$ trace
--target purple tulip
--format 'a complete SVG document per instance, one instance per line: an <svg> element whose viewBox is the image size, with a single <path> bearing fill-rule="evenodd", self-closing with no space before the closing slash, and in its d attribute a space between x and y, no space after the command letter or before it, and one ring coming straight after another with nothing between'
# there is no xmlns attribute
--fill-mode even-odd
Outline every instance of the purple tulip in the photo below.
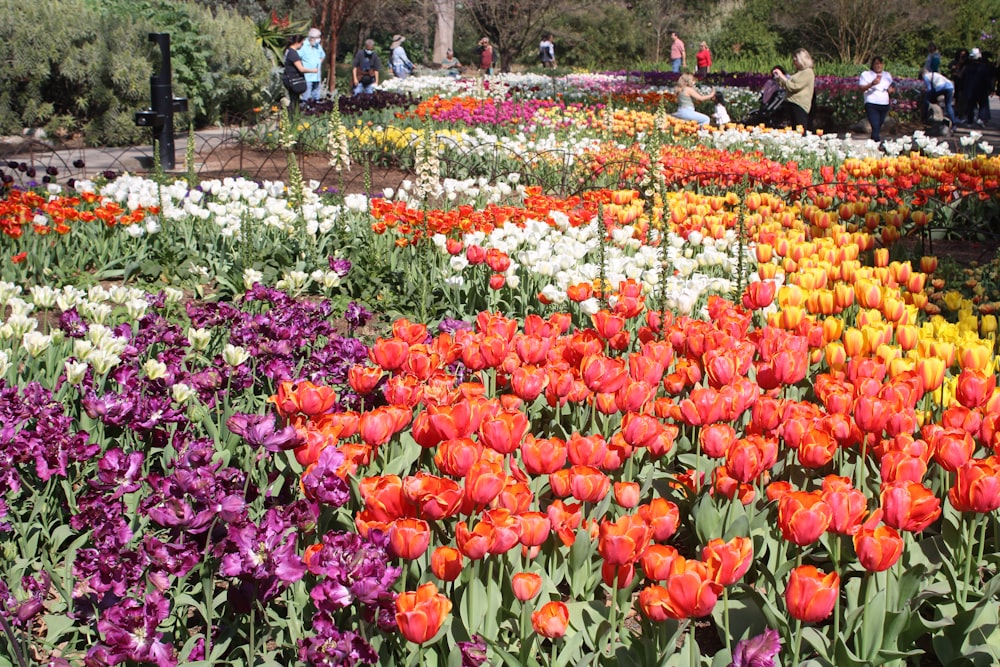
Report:
<svg viewBox="0 0 1000 667"><path fill-rule="evenodd" d="M267 451L274 453L294 449L305 444L305 440L293 426L288 426L276 431L276 418L274 414L258 415L242 413L236 413L227 420L227 426L231 432L244 438L252 447L257 448L261 447Z"/></svg>
<svg viewBox="0 0 1000 667"><path fill-rule="evenodd" d="M322 451L316 464L308 469L301 479L306 495L330 507L339 507L350 501L350 490L346 482L335 473L342 464L346 458L339 450L332 446L327 446Z"/></svg>
<svg viewBox="0 0 1000 667"><path fill-rule="evenodd" d="M781 650L781 641L779 633L775 630L768 628L761 634L738 642L734 651L733 661L729 667L777 667L776 657Z"/></svg>

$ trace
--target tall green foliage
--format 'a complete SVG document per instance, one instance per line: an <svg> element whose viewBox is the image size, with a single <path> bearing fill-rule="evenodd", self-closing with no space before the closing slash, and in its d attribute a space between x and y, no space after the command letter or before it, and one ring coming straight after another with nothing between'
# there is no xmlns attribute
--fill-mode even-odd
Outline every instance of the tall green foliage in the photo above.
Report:
<svg viewBox="0 0 1000 667"><path fill-rule="evenodd" d="M142 141L144 132L133 123L133 112L149 104L149 78L159 63L159 51L147 40L150 32L171 33L174 94L189 98L189 106L198 125L217 121L225 111L243 111L254 104L256 93L267 86L270 64L255 42L254 26L249 20L227 10L213 11L191 3L162 0L0 0L0 12L8 19L0 25L0 87L0 133L16 133L24 127L83 128L88 142L114 145Z"/></svg>

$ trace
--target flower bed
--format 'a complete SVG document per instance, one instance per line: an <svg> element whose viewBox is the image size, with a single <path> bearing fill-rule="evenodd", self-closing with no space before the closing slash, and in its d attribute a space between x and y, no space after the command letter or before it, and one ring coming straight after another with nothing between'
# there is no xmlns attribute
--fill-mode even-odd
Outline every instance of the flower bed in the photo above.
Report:
<svg viewBox="0 0 1000 667"><path fill-rule="evenodd" d="M423 128L356 128L347 134L348 152L387 136L409 137L384 151L412 151L415 180L390 193L329 198L302 183L257 183L234 178L189 185L131 177L32 192L6 188L0 218L6 242L0 287L0 541L4 555L0 615L14 664L212 663L403 664L901 664L929 653L945 665L990 652L997 641L997 512L1000 496L995 288L983 278L970 285L946 283L933 258L904 258L896 241L923 232L947 206L994 211L998 160L984 155L848 157L811 136L762 148L748 131L741 151L729 131L699 134L658 114L611 108L594 118L564 107L550 117L579 119L557 159L523 156L492 164L503 177L473 176L484 163L470 160L463 178L442 178L443 155L480 155L505 141L526 143L548 108L493 136ZM718 649L694 640L697 619L718 636ZM580 192L556 192L551 169Z"/></svg>

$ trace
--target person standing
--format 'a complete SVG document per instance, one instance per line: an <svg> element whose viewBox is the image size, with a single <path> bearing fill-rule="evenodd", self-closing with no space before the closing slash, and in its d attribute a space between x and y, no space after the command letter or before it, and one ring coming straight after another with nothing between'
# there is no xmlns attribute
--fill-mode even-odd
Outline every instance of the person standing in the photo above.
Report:
<svg viewBox="0 0 1000 667"><path fill-rule="evenodd" d="M367 39L362 50L357 51L352 62L352 75L353 91L354 95L363 94L374 94L374 86L378 85L381 66L379 56L374 50L374 43L373 39Z"/></svg>
<svg viewBox="0 0 1000 667"><path fill-rule="evenodd" d="M939 72L940 68L941 58L940 51L935 43L932 42L928 44L928 54L925 60L924 68L929 72Z"/></svg>
<svg viewBox="0 0 1000 667"><path fill-rule="evenodd" d="M967 123L983 126L990 120L989 97L994 87L994 67L984 59L979 48L973 48L969 53L969 60L964 74L962 90L955 81L956 97L961 93L964 99L964 107Z"/></svg>
<svg viewBox="0 0 1000 667"><path fill-rule="evenodd" d="M314 70L303 75L308 85L306 92L302 96L302 101L306 102L310 100L319 101L321 94L321 66L326 54L321 42L321 31L315 27L308 31L307 39L298 52L305 68Z"/></svg>
<svg viewBox="0 0 1000 667"><path fill-rule="evenodd" d="M539 46L540 61L543 68L556 68L556 62L554 52L554 45L552 41L552 37L550 33L544 33Z"/></svg>
<svg viewBox="0 0 1000 667"><path fill-rule="evenodd" d="M686 67L686 54L685 45L676 32L671 32L671 49L670 54L672 71L675 73L680 73L683 67Z"/></svg>
<svg viewBox="0 0 1000 667"><path fill-rule="evenodd" d="M476 49L480 59L479 68L485 75L491 75L493 71L493 67L494 53L493 48L488 37L483 37L479 42Z"/></svg>
<svg viewBox="0 0 1000 667"><path fill-rule="evenodd" d="M772 70L772 74L788 94L785 104L790 115L793 126L801 126L804 132L808 130L808 119L811 108L814 91L815 79L813 68L813 61L808 51L804 49L798 49L793 55L792 59L795 71L792 75L787 75L777 67Z"/></svg>
<svg viewBox="0 0 1000 667"><path fill-rule="evenodd" d="M413 64L408 57L404 48L402 45L405 40L404 36L398 34L393 36L391 44L390 66L394 74L397 78L404 79L412 72L414 68Z"/></svg>
<svg viewBox="0 0 1000 667"><path fill-rule="evenodd" d="M893 77L885 71L882 57L876 56L871 60L870 69L860 74L859 85L864 94L866 115L871 126L871 139L876 142L881 142L880 130L888 115L890 103L890 95L893 91Z"/></svg>
<svg viewBox="0 0 1000 667"><path fill-rule="evenodd" d="M318 72L318 69L305 68L298 52L306 39L300 34L289 36L286 40L286 49L283 62L284 72L282 79L284 85L289 94L289 99L292 100L302 95L308 87L300 87L296 90L293 86L289 84L295 73L302 75L303 79L299 79L299 84L304 84L304 76L306 74Z"/></svg>
<svg viewBox="0 0 1000 667"><path fill-rule="evenodd" d="M696 54L696 76L703 76L709 73L712 63L712 57L711 52L705 41L702 41L699 46L699 50Z"/></svg>

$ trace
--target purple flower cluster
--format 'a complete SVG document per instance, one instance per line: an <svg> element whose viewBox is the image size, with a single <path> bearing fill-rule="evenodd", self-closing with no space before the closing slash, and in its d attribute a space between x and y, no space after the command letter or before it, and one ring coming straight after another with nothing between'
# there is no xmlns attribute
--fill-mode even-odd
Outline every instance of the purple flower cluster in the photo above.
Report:
<svg viewBox="0 0 1000 667"><path fill-rule="evenodd" d="M186 309L195 327L224 327L230 330L229 342L244 347L256 361L257 370L266 378L274 383L288 380L307 379L317 384L345 385L350 366L367 358L368 348L360 341L338 335L331 321L333 313L331 302L298 300L277 289L256 285L243 298L244 309L225 303L190 305ZM370 313L359 307L348 315L359 323L370 318ZM341 396L345 407L356 404L359 399L347 390ZM347 260L330 260L334 271L350 270Z"/></svg>
<svg viewBox="0 0 1000 667"><path fill-rule="evenodd" d="M198 627L198 617L182 606L173 611L175 591L190 574L225 587L229 604L226 622L240 624L240 614L272 602L308 572L300 551L301 535L316 531L322 509L331 512L351 499L349 486L334 473L343 463L343 454L330 446L300 482L282 458L260 461L303 445L304 437L292 426L280 426L274 414L233 413L226 425L248 445L224 451L232 439L203 437L207 426L173 398L170 387L182 381L195 389L201 410L228 410L247 390L267 388L279 381L304 379L345 388L349 368L369 355L361 341L336 334L330 302L298 300L259 285L238 302L187 306L192 326L224 331L228 342L246 347L254 361L231 368L221 357L194 356L183 328L163 317L164 296L150 297L151 310L137 322L116 326L112 333L124 342L120 363L105 381L89 372L78 388L61 388L78 399L79 412L96 422L105 442L92 442L48 390L33 382L20 387L0 383L0 532L18 529L23 508L9 503L14 494L43 493L49 479L77 475L66 484L47 485L66 496L48 503L55 514L72 507L67 541L84 537L72 562L72 619L79 625L90 625L97 639L86 646L86 667L149 662L163 667L204 656L204 638L185 656L177 656L174 636L161 630L168 617L185 617L186 631L223 633L222 621L211 629ZM327 535L310 553L308 573L319 582L311 594L317 610L311 639L297 647L305 660L319 664L374 664L379 660L356 623L364 622L381 630L394 630L394 594L390 591L400 569L391 567L384 534L365 539L349 534ZM34 579L25 577L17 594L0 584L0 614L19 625L40 613L53 588L44 572ZM68 338L85 338L90 326L74 309L61 314L58 325ZM343 316L352 327L366 325L372 313L353 302ZM166 374L153 380L141 367L150 358L166 366ZM331 259L332 270L347 273L350 262Z"/></svg>
<svg viewBox="0 0 1000 667"><path fill-rule="evenodd" d="M365 639L352 631L342 631L337 621L343 612L354 616L359 610L364 621L386 632L395 629L395 594L391 589L401 572L399 567L389 565L388 536L381 531L371 530L367 539L353 533L331 532L324 535L321 543L308 549L305 560L308 572L317 577L317 582L309 593L317 610L311 621L315 635L303 641L300 646L300 659L312 665L347 665L376 664L377 658ZM360 604L361 610L350 609L356 604Z"/></svg>
<svg viewBox="0 0 1000 667"><path fill-rule="evenodd" d="M100 445L90 442L88 432L74 430L72 418L66 414L62 404L54 400L51 393L36 382L29 383L21 390L0 380L0 487L15 492L21 490L25 470L16 464L33 462L35 477L45 483L53 476L66 477L69 464L90 460L100 449Z"/></svg>

